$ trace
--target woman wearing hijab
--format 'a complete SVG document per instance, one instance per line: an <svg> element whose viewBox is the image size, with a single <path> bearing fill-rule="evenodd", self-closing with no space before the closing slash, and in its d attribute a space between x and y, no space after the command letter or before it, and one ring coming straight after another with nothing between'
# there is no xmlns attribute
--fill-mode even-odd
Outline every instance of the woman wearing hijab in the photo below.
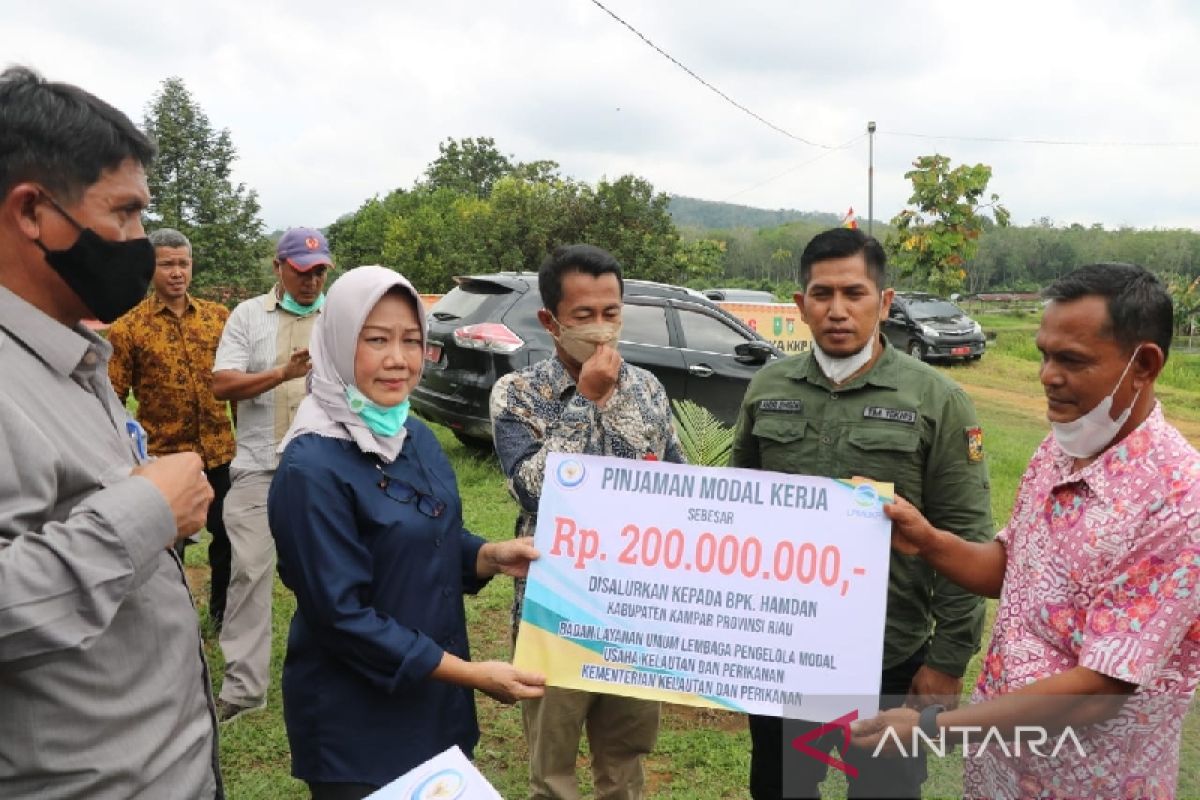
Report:
<svg viewBox="0 0 1200 800"><path fill-rule="evenodd" d="M367 266L348 271L333 285L312 336L310 390L281 446L283 454L268 497L270 527L277 544L280 575L297 599L283 672L284 712L295 776L309 783L314 798L361 798L454 744L469 756L479 737L472 688L507 703L541 695L543 678L500 662L470 663L462 593L475 593L497 572L522 577L537 554L526 538L489 543L465 530L455 476L433 433L419 420L408 417L409 394L419 380L424 354L425 318L418 294L406 279L384 267Z"/></svg>

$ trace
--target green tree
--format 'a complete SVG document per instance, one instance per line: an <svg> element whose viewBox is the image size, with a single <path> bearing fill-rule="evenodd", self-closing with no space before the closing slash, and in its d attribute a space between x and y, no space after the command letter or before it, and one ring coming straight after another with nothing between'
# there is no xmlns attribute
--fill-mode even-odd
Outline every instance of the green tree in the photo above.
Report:
<svg viewBox="0 0 1200 800"><path fill-rule="evenodd" d="M672 282L700 287L711 286L725 273L726 245L724 241L713 239L697 239L679 245L675 255L676 267L676 276Z"/></svg>
<svg viewBox="0 0 1200 800"><path fill-rule="evenodd" d="M911 277L939 294L948 294L963 287L967 274L967 265L979 248L979 237L988 225L1008 227L1010 213L1000 204L998 195L992 193L988 203L981 202L992 174L991 168L985 164L950 166L950 158L936 154L918 158L913 164L915 168L904 175L913 184L913 193L909 200L916 208L902 210L892 221L896 231L887 237L887 246L902 277ZM992 210L990 219L983 213L986 208Z"/></svg>
<svg viewBox="0 0 1200 800"><path fill-rule="evenodd" d="M260 206L255 191L231 180L231 163L237 158L229 129L214 130L202 108L195 102L179 77L165 79L144 113L144 130L157 141L160 153L147 174L152 200L147 212L151 227L171 227L179 230L191 240L197 286L228 284L252 288L264 282L263 259L271 253L259 214Z"/></svg>
<svg viewBox="0 0 1200 800"><path fill-rule="evenodd" d="M675 280L675 254L679 244L679 235L668 212L670 198L664 193L656 193L650 182L638 176L625 175L613 181L602 179L597 185L592 200L589 218L581 230L573 231L575 241L585 242L606 249L614 255L622 265L627 277L668 282Z"/></svg>
<svg viewBox="0 0 1200 800"><path fill-rule="evenodd" d="M490 138L443 142L440 156L426 169L426 179L409 190L397 189L385 197L368 199L355 213L342 217L329 228L328 237L340 264L381 263L403 271L422 291L447 291L455 275L513 270L536 270L549 251L561 244L587 242L610 250L624 266L629 277L671 281L719 274L724 262L724 243L708 242L694 245L680 255L679 236L667 211L669 199L642 178L629 175L593 186L558 176L558 165L551 161L516 163L501 154Z"/></svg>
<svg viewBox="0 0 1200 800"><path fill-rule="evenodd" d="M1188 336L1193 336L1200 325L1200 278L1190 280L1180 275L1164 275L1164 279L1173 301L1174 325L1176 333Z"/></svg>
<svg viewBox="0 0 1200 800"><path fill-rule="evenodd" d="M496 181L513 171L513 162L496 148L494 140L489 137L457 139L449 138L439 144L439 156L428 165L425 173L427 186L433 189L445 188L463 194L471 194L483 199L489 196Z"/></svg>
<svg viewBox="0 0 1200 800"><path fill-rule="evenodd" d="M553 183L559 179L559 164L552 160L538 160L530 162L519 162L501 152L490 137L448 138L439 145L439 156L426 167L424 185L431 189L445 189L482 198L489 198L499 180L509 176L531 183Z"/></svg>

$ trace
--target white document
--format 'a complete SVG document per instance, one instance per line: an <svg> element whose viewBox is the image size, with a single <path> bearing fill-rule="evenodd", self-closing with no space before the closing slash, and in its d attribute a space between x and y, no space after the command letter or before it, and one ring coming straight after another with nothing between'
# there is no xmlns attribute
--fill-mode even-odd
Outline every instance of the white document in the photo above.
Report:
<svg viewBox="0 0 1200 800"><path fill-rule="evenodd" d="M368 800L502 800L501 796L456 745L427 761L369 796Z"/></svg>

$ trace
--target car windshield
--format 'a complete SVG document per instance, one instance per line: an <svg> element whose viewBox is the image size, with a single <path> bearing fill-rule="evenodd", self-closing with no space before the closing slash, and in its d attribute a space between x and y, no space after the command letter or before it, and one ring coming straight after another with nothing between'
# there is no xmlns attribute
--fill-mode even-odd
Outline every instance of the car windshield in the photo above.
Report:
<svg viewBox="0 0 1200 800"><path fill-rule="evenodd" d="M963 317L963 312L956 306L948 301L937 299L911 300L907 305L910 315L915 319L950 318Z"/></svg>

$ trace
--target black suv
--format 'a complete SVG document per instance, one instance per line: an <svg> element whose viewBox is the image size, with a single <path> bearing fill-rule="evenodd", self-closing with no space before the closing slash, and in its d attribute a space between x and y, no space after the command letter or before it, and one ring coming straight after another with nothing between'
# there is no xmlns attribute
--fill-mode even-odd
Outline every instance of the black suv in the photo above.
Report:
<svg viewBox="0 0 1200 800"><path fill-rule="evenodd" d="M888 319L882 325L883 331L893 345L916 358L928 361L955 359L978 360L985 350L985 338L980 325L949 301L931 294L911 292L900 292L895 295Z"/></svg>
<svg viewBox="0 0 1200 800"><path fill-rule="evenodd" d="M456 278L457 286L429 309L426 360L421 382L411 395L412 407L424 418L447 425L461 441L474 445L490 444L489 394L499 377L554 355L554 342L535 317L541 305L536 273L500 273ZM738 319L690 289L626 279L622 331L618 348L624 359L657 375L671 399L689 399L707 408L724 423L733 425L748 381L765 362L785 355Z"/></svg>

